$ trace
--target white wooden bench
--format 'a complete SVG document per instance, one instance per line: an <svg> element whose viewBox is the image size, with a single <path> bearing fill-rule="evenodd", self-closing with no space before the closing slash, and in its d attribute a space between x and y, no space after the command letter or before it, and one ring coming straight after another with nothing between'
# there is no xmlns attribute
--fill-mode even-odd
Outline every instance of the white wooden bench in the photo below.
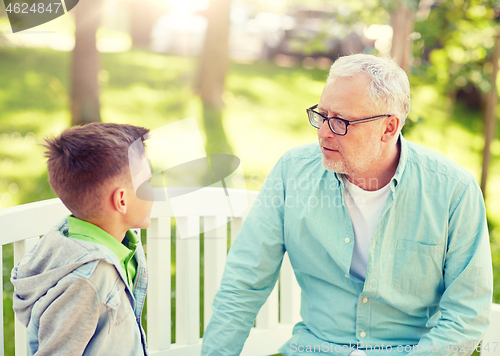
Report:
<svg viewBox="0 0 500 356"><path fill-rule="evenodd" d="M228 239L232 242L240 229L243 221L257 195L254 191L231 191L232 195L242 200L248 199L249 205L245 212L237 216L228 216L225 211L218 211L210 202L221 193L217 187L199 190L200 204L189 206L189 212L176 217L176 224L193 233L200 232L200 225L207 232L211 226L220 226L204 234L204 256L200 255L199 239L176 239L176 243L172 245L171 224L173 213L166 202L155 202L151 213L152 223L148 229L146 246L149 272L147 327L148 346L152 356L190 356L199 355L201 349L200 326L200 262L204 257L204 291L203 295L204 311L203 319L205 328L211 314L211 305L222 275L228 246ZM254 356L275 354L280 346L291 336L293 325L300 320L300 292L288 259L285 255L278 284L257 316L256 326L252 329L241 356ZM43 234L69 213L58 198L0 210L0 245L14 244L14 263L18 262ZM482 344L489 342L490 351L482 351L481 355L500 356L500 305L494 304L492 310L492 322ZM24 326L15 320L15 356L26 356L26 332ZM176 254L175 272L176 288L172 292L171 283L171 252ZM4 340L3 324L0 324L0 354L4 356L4 344L14 340ZM175 293L176 315L171 319L171 295ZM171 342L171 326L175 319L175 343ZM2 252L0 248L0 270L2 270ZM226 235L230 226L230 236ZM3 310L3 297L0 301ZM228 225L223 224L230 218Z"/></svg>
<svg viewBox="0 0 500 356"><path fill-rule="evenodd" d="M243 221L258 193L244 190L231 190L232 197L242 201L249 200L248 208L238 216L227 216L227 209L219 209L216 204L210 204L216 197L220 197L221 188L207 188L197 191L200 203L192 206L180 217L177 210L175 220L177 227L190 231L190 235L197 234L204 230L204 257L200 253L200 238L175 239L173 244L171 233L172 211L166 201L154 202L151 215L151 226L147 230L146 250L148 263L149 277L147 308L147 334L149 351L152 356L190 356L199 355L201 350L200 325L200 267L204 272L203 299L204 311L203 320L205 328L212 314L211 304L219 285L225 263L229 241L233 241L241 227ZM245 356L273 355L291 336L293 325L299 320L300 298L300 291L287 256L285 254L279 282L257 316L256 325L252 330L241 355ZM14 243L14 264L18 263L25 253L35 245L40 237L69 213L59 199L51 199L0 210L0 241L2 245ZM15 356L26 356L26 329L16 318L15 325ZM175 291L171 287L171 253L175 253ZM0 354L4 356L4 343L12 343L14 340L4 340L3 323L1 326ZM171 296L175 293L175 316L171 318ZM175 320L175 343L171 342L171 325ZM220 226L215 229L209 230L213 226ZM0 265L2 260L0 251Z"/></svg>

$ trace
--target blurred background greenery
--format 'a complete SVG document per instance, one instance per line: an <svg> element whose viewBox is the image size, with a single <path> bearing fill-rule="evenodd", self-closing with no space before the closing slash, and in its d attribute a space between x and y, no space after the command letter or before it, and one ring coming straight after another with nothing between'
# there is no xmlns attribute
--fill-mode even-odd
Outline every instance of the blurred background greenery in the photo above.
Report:
<svg viewBox="0 0 500 356"><path fill-rule="evenodd" d="M261 0L83 0L70 14L24 32L12 33L4 6L0 6L0 209L54 197L49 185L40 141L48 135L55 135L73 124L95 121L136 124L153 129L184 118L196 115L208 153L233 153L241 159L248 189L259 190L270 169L283 153L295 146L316 141L316 133L307 120L305 109L317 103L330 65L339 55L361 52L393 56L408 71L412 88L412 107L404 133L406 138L444 154L468 170L481 182L486 199L495 277L495 301L500 303L500 145L496 126L499 110L497 103L499 38L498 3L494 1L470 0L359 0L348 1ZM13 264L11 244L3 247L3 272L6 355L13 355L12 288L8 278Z"/></svg>

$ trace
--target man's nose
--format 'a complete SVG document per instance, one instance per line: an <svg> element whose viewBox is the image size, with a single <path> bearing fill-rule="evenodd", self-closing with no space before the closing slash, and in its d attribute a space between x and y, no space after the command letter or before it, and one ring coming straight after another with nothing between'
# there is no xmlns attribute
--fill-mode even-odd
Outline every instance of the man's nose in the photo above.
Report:
<svg viewBox="0 0 500 356"><path fill-rule="evenodd" d="M321 138L332 138L335 134L332 132L330 128L327 120L325 120L322 124L318 124L320 125L320 128L318 130L318 137Z"/></svg>

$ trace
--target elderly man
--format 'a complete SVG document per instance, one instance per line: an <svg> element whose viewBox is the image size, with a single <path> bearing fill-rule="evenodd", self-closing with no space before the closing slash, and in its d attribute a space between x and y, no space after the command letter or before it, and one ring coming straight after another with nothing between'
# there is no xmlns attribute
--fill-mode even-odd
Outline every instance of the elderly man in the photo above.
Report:
<svg viewBox="0 0 500 356"><path fill-rule="evenodd" d="M410 92L407 74L390 59L359 54L340 58L333 64L319 103L307 110L309 121L318 131L319 145L311 144L292 149L281 158L268 177L240 233L230 250L221 285L213 304L213 314L204 336L202 355L233 356L240 353L257 313L276 283L283 256L287 252L301 290L301 321L295 325L291 339L278 350L284 355L309 355L313 353L347 355L379 355L383 353L418 355L434 355L471 354L488 327L492 288L492 268L484 205L480 189L471 175L445 157L405 140L400 133L409 110Z"/></svg>

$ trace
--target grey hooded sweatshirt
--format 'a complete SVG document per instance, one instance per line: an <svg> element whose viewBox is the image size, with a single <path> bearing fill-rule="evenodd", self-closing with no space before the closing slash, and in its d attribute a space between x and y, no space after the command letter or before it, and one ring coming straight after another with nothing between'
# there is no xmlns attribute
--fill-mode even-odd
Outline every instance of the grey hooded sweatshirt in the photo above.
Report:
<svg viewBox="0 0 500 356"><path fill-rule="evenodd" d="M133 291L129 288L117 257L105 246L67 237L69 222L65 221L51 229L12 271L11 280L15 288L13 299L13 307L17 317L27 328L28 355L47 356L65 356L74 355L97 356L128 355L133 356L146 355L145 335L140 322L147 284L144 253L139 242L136 254L138 266Z"/></svg>

